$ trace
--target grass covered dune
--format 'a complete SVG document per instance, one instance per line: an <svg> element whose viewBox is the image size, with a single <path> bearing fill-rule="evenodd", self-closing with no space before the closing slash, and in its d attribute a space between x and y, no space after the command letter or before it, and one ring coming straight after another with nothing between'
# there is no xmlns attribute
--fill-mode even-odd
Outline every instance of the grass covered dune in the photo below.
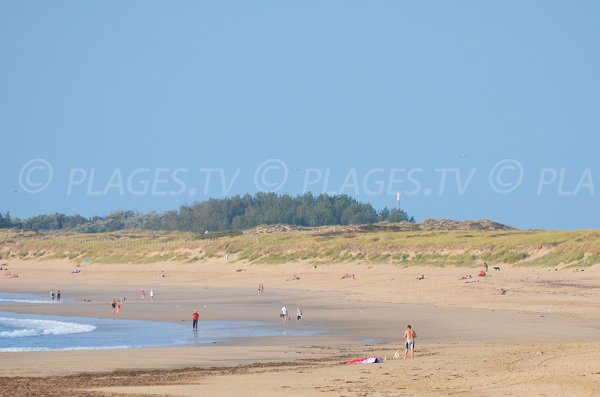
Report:
<svg viewBox="0 0 600 397"><path fill-rule="evenodd" d="M240 233L210 233L199 235L181 232L160 232L136 230L92 234L70 233L41 233L13 230L0 230L0 259L51 260L63 259L75 263L85 259L95 263L155 263L160 262L193 263L226 256L232 261L266 264L306 261L320 265L345 262L383 263L407 266L414 265L458 265L473 266L485 261L490 265L503 264L558 267L585 267L600 263L600 230L559 231L541 230L517 230L487 221L456 222L452 221L427 221L420 224L408 223L310 228L302 228L283 225L260 227Z"/></svg>

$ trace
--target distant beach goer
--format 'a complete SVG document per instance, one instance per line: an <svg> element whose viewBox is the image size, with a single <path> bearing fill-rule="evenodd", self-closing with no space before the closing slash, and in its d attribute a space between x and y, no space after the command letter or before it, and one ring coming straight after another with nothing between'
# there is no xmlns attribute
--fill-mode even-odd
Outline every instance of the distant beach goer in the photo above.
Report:
<svg viewBox="0 0 600 397"><path fill-rule="evenodd" d="M192 316L193 330L196 331L197 331L197 327L199 316L198 311L196 310L194 310Z"/></svg>
<svg viewBox="0 0 600 397"><path fill-rule="evenodd" d="M284 324L287 318L287 309L285 305L284 305L281 310L281 312L280 316L282 320L282 324Z"/></svg>
<svg viewBox="0 0 600 397"><path fill-rule="evenodd" d="M412 329L411 325L407 325L407 327L404 334L405 342L405 351L404 358L405 360L410 349L410 357L414 359L414 340L417 336L416 332Z"/></svg>
<svg viewBox="0 0 600 397"><path fill-rule="evenodd" d="M62 291L58 290L56 296L58 302L60 301L61 297L61 292Z"/></svg>
<svg viewBox="0 0 600 397"><path fill-rule="evenodd" d="M116 314L115 313L116 308L116 304L117 304L115 299L113 299L111 303L112 311L112 315Z"/></svg>
<svg viewBox="0 0 600 397"><path fill-rule="evenodd" d="M426 278L425 277L422 273L419 277L418 275L416 279L418 280L422 280Z"/></svg>
<svg viewBox="0 0 600 397"><path fill-rule="evenodd" d="M263 293L264 289L264 285L261 283L259 283L258 288L258 294L261 295Z"/></svg>
<svg viewBox="0 0 600 397"><path fill-rule="evenodd" d="M118 300L116 303L117 314L120 314L121 308L122 303L121 300Z"/></svg>
<svg viewBox="0 0 600 397"><path fill-rule="evenodd" d="M297 306L297 319L298 321L301 320L302 316L302 311L299 306L298 308Z"/></svg>
<svg viewBox="0 0 600 397"><path fill-rule="evenodd" d="M155 295L153 288L151 288L150 291L150 296L151 300L153 300Z"/></svg>
<svg viewBox="0 0 600 397"><path fill-rule="evenodd" d="M141 300L145 300L145 291L143 290L141 290L140 295Z"/></svg>
<svg viewBox="0 0 600 397"><path fill-rule="evenodd" d="M484 263L484 269L487 274L488 271L488 265L485 261Z"/></svg>
<svg viewBox="0 0 600 397"><path fill-rule="evenodd" d="M52 288L50 291L51 300L54 301L55 298L55 294Z"/></svg>

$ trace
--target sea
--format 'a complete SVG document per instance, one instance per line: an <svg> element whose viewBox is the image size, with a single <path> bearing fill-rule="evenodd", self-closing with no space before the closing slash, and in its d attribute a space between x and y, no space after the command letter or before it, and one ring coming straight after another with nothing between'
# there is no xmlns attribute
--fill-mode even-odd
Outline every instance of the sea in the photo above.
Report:
<svg viewBox="0 0 600 397"><path fill-rule="evenodd" d="M39 304L51 304L56 302L51 300L50 295L47 296L38 294L26 293L8 293L0 292L0 304L16 304L20 303Z"/></svg>
<svg viewBox="0 0 600 397"><path fill-rule="evenodd" d="M282 328L278 321L273 323L240 321L199 321L199 332L192 332L191 322L180 323L155 321L129 320L86 317L78 317L17 313L9 311L0 311L0 352L54 351L67 350L117 349L187 345L204 345L225 342L235 338L281 336L310 336L320 334L315 330ZM0 302L5 308L9 304L36 303L43 304L52 303L48 297L32 294L0 293Z"/></svg>

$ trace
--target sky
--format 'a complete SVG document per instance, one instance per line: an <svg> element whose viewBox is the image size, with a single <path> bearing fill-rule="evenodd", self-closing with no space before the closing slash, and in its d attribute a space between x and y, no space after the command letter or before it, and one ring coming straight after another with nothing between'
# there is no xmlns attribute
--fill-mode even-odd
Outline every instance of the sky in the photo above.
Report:
<svg viewBox="0 0 600 397"><path fill-rule="evenodd" d="M600 227L600 161L597 154L600 143L600 2L594 1L220 1L141 1L120 2L0 1L0 211L19 217L58 212L88 216L104 215L119 209L160 212L204 200L261 192L296 195L306 193L348 194L379 209L400 207L419 221L429 218L490 219L521 228L571 229Z"/></svg>

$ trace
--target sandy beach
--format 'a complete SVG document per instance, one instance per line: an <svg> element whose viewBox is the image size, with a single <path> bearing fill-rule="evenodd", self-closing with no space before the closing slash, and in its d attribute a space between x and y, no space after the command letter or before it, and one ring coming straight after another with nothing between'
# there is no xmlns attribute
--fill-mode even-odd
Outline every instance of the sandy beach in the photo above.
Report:
<svg viewBox="0 0 600 397"><path fill-rule="evenodd" d="M423 396L451 395L490 396L588 396L600 394L600 267L551 269L536 267L502 266L500 271L489 270L487 277L478 277L479 267L402 266L359 264L336 264L315 266L311 263L261 265L221 259L198 263L186 264L164 263L154 264L90 265L73 275L73 265L62 262L11 261L8 266L19 278L0 277L1 291L47 294L51 288L63 290L64 301L59 304L1 304L0 310L22 313L111 318L110 301L117 297L128 297L119 318L190 323L193 309L200 311L200 331L203 321L222 320L260 321L291 330L319 331L317 335L237 338L207 346L185 346L133 349L1 353L0 395L83 395L246 396L250 395ZM414 360L393 359L395 351L403 350L402 335L407 324L412 324L418 335ZM293 316L298 305L303 309L303 320L281 324L278 311L285 304ZM345 361L374 354L385 359L384 363L345 365ZM157 292L154 301L139 299L140 290ZM258 294L258 283L265 285L265 292Z"/></svg>

